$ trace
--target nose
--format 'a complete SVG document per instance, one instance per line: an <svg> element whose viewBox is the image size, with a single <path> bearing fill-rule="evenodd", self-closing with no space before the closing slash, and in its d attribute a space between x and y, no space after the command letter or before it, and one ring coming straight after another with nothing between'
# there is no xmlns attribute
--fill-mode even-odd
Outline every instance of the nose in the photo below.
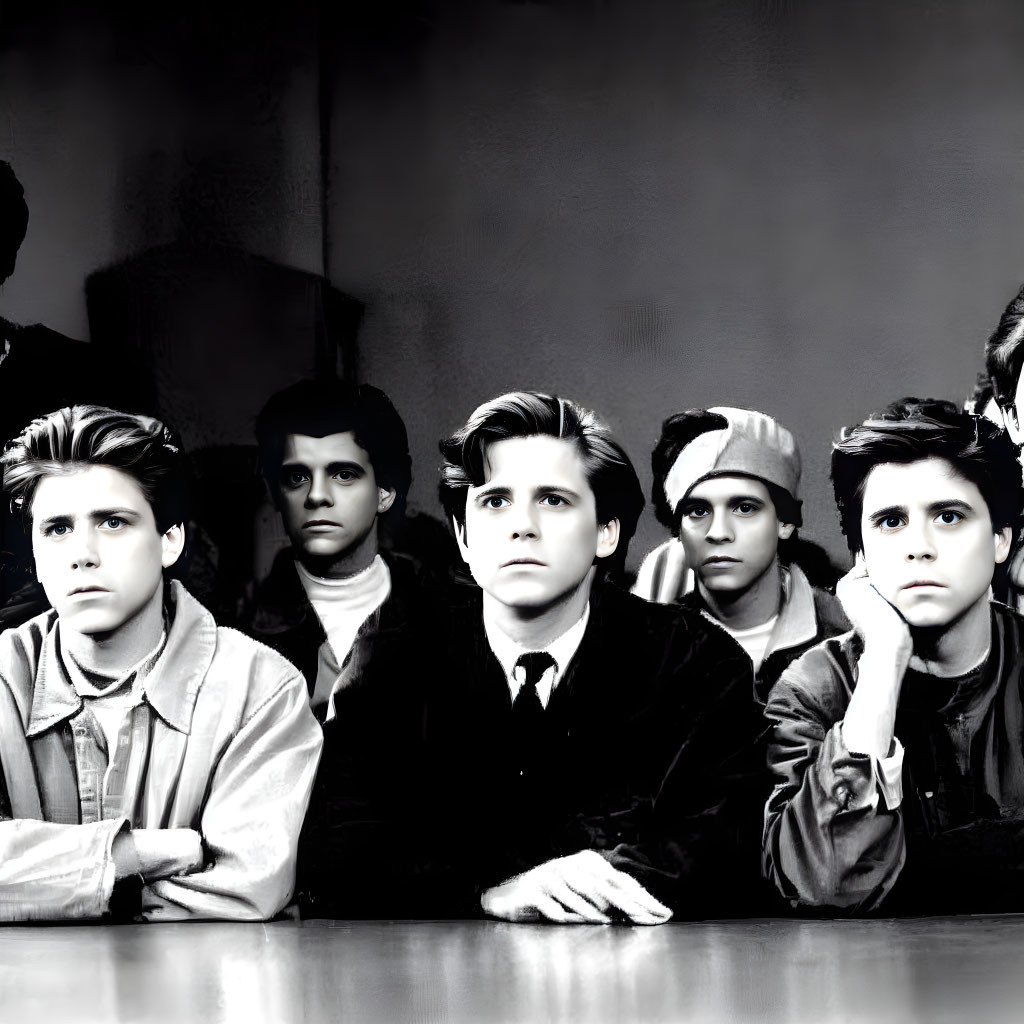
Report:
<svg viewBox="0 0 1024 1024"><path fill-rule="evenodd" d="M514 505L515 512L511 522L511 539L535 539L540 535L539 524L536 512L531 503Z"/></svg>
<svg viewBox="0 0 1024 1024"><path fill-rule="evenodd" d="M722 509L713 511L710 517L706 538L709 543L718 544L728 543L734 541L734 532L728 510Z"/></svg>
<svg viewBox="0 0 1024 1024"><path fill-rule="evenodd" d="M98 567L100 561L97 547L90 531L76 531L74 544L70 553L72 569L82 569Z"/></svg>
<svg viewBox="0 0 1024 1024"><path fill-rule="evenodd" d="M933 561L936 557L937 551L929 524L925 524L915 529L908 525L904 532L904 537L906 542L905 561Z"/></svg>
<svg viewBox="0 0 1024 1024"><path fill-rule="evenodd" d="M316 471L312 475L304 503L305 507L309 509L334 505L327 482L326 474L320 471Z"/></svg>

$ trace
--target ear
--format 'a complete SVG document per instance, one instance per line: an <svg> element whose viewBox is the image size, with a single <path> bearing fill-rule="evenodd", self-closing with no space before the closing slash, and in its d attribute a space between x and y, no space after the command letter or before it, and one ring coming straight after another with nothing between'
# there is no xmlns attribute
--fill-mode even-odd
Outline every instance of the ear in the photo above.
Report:
<svg viewBox="0 0 1024 1024"><path fill-rule="evenodd" d="M994 534L995 563L1003 563L1008 557L1010 551L1012 540L1012 531L1007 525Z"/></svg>
<svg viewBox="0 0 1024 1024"><path fill-rule="evenodd" d="M778 538L781 540L788 540L792 535L796 528L795 524L785 523L780 521L778 524Z"/></svg>
<svg viewBox="0 0 1024 1024"><path fill-rule="evenodd" d="M381 514L388 511L394 503L397 493L396 489L392 488L378 487L379 498L377 512Z"/></svg>
<svg viewBox="0 0 1024 1024"><path fill-rule="evenodd" d="M620 524L618 518L611 520L607 523L599 526L598 533L596 554L597 558L606 558L614 553L618 545L620 534Z"/></svg>
<svg viewBox="0 0 1024 1024"><path fill-rule="evenodd" d="M468 549L465 526L464 524L460 524L457 519L453 516L451 521L460 553L463 560L468 563Z"/></svg>
<svg viewBox="0 0 1024 1024"><path fill-rule="evenodd" d="M179 523L169 528L163 535L161 539L162 555L162 568L169 568L177 562L183 551L185 539L184 525Z"/></svg>

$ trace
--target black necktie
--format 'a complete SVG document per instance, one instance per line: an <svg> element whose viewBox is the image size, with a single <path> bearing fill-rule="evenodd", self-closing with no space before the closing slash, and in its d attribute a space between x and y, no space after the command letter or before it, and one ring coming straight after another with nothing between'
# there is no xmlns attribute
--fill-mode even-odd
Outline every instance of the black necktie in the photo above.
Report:
<svg viewBox="0 0 1024 1024"><path fill-rule="evenodd" d="M537 684L547 669L555 665L555 661L549 654L542 652L532 652L523 655L517 660L516 665L523 668L525 679L512 704L513 729L520 755L525 758L525 763L532 762L537 751L544 719L544 710L537 692Z"/></svg>
<svg viewBox="0 0 1024 1024"><path fill-rule="evenodd" d="M517 728L530 732L536 729L544 715L544 709L537 691L537 684L541 681L541 677L555 664L555 659L543 651L531 651L527 654L521 654L516 663L516 668L522 668L526 678L512 702L512 716L516 723Z"/></svg>

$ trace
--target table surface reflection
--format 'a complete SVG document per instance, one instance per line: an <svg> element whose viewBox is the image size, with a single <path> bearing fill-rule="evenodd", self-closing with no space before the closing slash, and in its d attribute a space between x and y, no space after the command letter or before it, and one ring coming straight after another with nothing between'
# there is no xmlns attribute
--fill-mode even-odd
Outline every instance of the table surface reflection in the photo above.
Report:
<svg viewBox="0 0 1024 1024"><path fill-rule="evenodd" d="M141 926L0 927L0 1021L65 1021L424 1022L689 1021L712 1022L968 1022L1024 1021L1024 916L892 921L764 921L683 923L651 928L521 925L487 922L277 922L265 925L211 923Z"/></svg>

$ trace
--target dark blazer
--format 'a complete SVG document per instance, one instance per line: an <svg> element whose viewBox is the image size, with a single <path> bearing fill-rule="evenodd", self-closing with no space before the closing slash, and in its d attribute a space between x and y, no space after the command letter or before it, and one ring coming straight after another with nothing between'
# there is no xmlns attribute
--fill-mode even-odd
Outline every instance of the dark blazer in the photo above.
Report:
<svg viewBox="0 0 1024 1024"><path fill-rule="evenodd" d="M350 678L334 697L335 717L323 724L324 748L299 847L297 898L305 916L375 916L377 906L402 908L374 888L363 889L359 878L379 874L374 838L392 821L404 820L411 811L401 807L423 742L420 715L423 682L429 677L423 662L431 610L437 599L437 585L431 585L418 565L406 556L382 553L391 577L391 593L380 609L363 624L342 670ZM309 693L313 692L327 639L321 621L308 599L295 570L290 548L278 554L268 578L257 588L238 627L288 658L305 676ZM334 858L340 857L348 870L340 870Z"/></svg>
<svg viewBox="0 0 1024 1024"><path fill-rule="evenodd" d="M607 585L598 585L592 595L590 619L579 649L549 701L537 753L527 756L512 731L509 685L483 634L481 593L472 587L454 600L426 600L395 643L377 646L385 658L373 667L374 687L341 691L337 718L325 728L325 750L320 773L320 816L307 832L305 912L317 916L479 916L481 891L547 859L596 848L615 866L630 873L683 917L758 913L762 893L759 868L761 814L766 793L762 718L753 697L749 660L730 638L691 612L646 603Z"/></svg>

